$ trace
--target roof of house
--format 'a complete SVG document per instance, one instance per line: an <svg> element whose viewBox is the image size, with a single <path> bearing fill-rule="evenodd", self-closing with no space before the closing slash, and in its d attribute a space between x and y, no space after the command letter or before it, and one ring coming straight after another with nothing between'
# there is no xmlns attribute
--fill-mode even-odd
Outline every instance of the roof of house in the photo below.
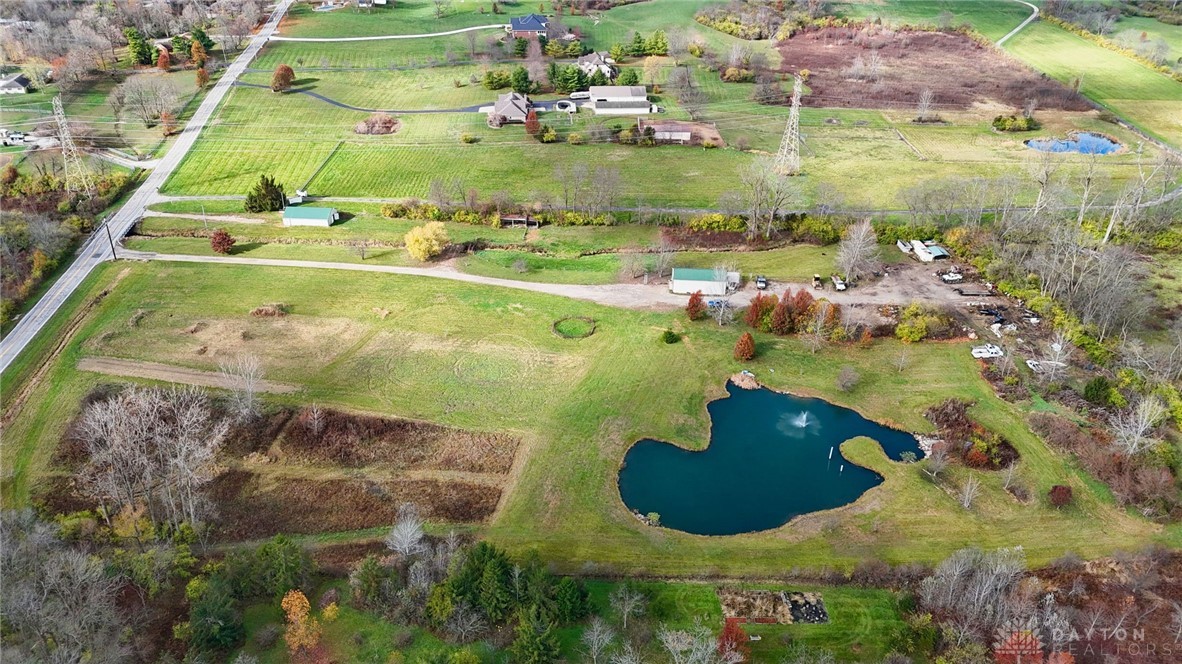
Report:
<svg viewBox="0 0 1182 664"><path fill-rule="evenodd" d="M950 254L943 248L936 245L932 245L927 247L928 251L936 258L949 258Z"/></svg>
<svg viewBox="0 0 1182 664"><path fill-rule="evenodd" d="M581 56L577 60L577 64L582 65L586 64L595 65L604 65L608 64L609 54L606 52L594 52Z"/></svg>
<svg viewBox="0 0 1182 664"><path fill-rule="evenodd" d="M641 99L647 99L647 92L645 86L620 86L590 86L589 91L593 98L626 97L631 97Z"/></svg>
<svg viewBox="0 0 1182 664"><path fill-rule="evenodd" d="M322 219L331 221L336 212L335 208L327 207L301 206L292 206L285 208L283 216L289 219L305 219L320 220Z"/></svg>
<svg viewBox="0 0 1182 664"><path fill-rule="evenodd" d="M24 88L30 87L30 80L24 75L19 73L0 79L0 87L9 87L18 86Z"/></svg>
<svg viewBox="0 0 1182 664"><path fill-rule="evenodd" d="M511 30L516 31L535 31L540 32L546 30L548 25L548 19L544 16L532 13L525 16L511 18Z"/></svg>
<svg viewBox="0 0 1182 664"><path fill-rule="evenodd" d="M524 118L528 113L530 105L528 98L526 96L516 92L510 92L499 96L494 106L493 114L502 115L508 117L520 117Z"/></svg>
<svg viewBox="0 0 1182 664"><path fill-rule="evenodd" d="M674 268L672 278L676 280L719 282L726 281L726 277L718 277L713 269L699 268Z"/></svg>

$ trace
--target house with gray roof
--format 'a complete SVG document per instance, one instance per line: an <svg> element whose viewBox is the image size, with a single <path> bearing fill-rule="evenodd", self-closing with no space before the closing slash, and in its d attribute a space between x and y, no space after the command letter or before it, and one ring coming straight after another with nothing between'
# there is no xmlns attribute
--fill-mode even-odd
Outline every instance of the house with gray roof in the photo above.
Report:
<svg viewBox="0 0 1182 664"><path fill-rule="evenodd" d="M577 59L576 64L581 70L589 76L593 76L596 71L603 73L609 80L615 75L614 65L614 61L606 51L599 51L590 53L582 56Z"/></svg>
<svg viewBox="0 0 1182 664"><path fill-rule="evenodd" d="M489 115L488 124L493 127L498 127L507 123L524 123L531 108L531 103L528 97L516 92L510 92L499 96Z"/></svg>
<svg viewBox="0 0 1182 664"><path fill-rule="evenodd" d="M28 92L32 82L23 74L14 74L0 80L0 94L23 94Z"/></svg>
<svg viewBox="0 0 1182 664"><path fill-rule="evenodd" d="M646 88L642 86L589 86L590 100L587 105L592 108L597 115L627 115L648 114L656 111L648 99Z"/></svg>

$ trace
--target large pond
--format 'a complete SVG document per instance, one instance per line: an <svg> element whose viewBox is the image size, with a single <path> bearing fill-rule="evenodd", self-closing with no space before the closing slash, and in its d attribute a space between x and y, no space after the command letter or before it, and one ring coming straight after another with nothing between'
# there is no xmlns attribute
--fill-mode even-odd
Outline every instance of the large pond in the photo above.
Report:
<svg viewBox="0 0 1182 664"><path fill-rule="evenodd" d="M746 390L727 383L729 397L709 403L711 442L704 451L689 451L659 440L640 440L627 452L619 477L619 490L626 506L643 514L658 512L663 526L691 533L707 535L728 535L777 528L796 516L849 504L883 480L875 472L848 462L836 448L851 437L866 436L879 442L889 457L898 461L906 451L922 456L917 440L910 434L867 420L856 412L822 400L782 394L765 389Z"/></svg>
<svg viewBox="0 0 1182 664"><path fill-rule="evenodd" d="M1033 139L1026 141L1026 145L1033 149L1045 152L1059 153L1074 152L1084 154L1093 154L1104 155L1113 153L1121 149L1121 144L1103 135L1086 132L1075 132L1065 139L1048 138L1044 139Z"/></svg>

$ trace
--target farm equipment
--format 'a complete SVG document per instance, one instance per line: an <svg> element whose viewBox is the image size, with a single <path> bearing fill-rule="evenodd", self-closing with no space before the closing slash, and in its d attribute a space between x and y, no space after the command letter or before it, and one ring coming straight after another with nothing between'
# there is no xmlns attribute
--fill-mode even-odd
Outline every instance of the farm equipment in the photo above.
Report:
<svg viewBox="0 0 1182 664"><path fill-rule="evenodd" d="M819 290L823 288L823 284L821 276L818 274L814 274L812 282L813 288Z"/></svg>

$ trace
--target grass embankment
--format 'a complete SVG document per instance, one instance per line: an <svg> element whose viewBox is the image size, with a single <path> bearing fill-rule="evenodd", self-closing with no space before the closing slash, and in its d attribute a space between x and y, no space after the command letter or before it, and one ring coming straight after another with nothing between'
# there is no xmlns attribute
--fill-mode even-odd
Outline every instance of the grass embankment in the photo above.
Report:
<svg viewBox="0 0 1182 664"><path fill-rule="evenodd" d="M721 395L723 379L741 367L730 358L738 330L705 323L686 325L679 314L628 311L534 293L388 275L249 267L149 263L128 265L129 273L51 369L49 380L6 432L5 472L20 458L22 482L5 487L8 505L27 501L29 481L50 472L49 458L82 394L105 377L76 372L76 359L82 355L109 356L214 370L223 358L247 351L260 355L268 379L300 385L303 391L276 400L322 404L429 420L468 429L519 432L527 442L525 465L505 508L483 534L518 552L533 548L568 571L594 560L602 569L657 574L772 575L793 567L847 566L862 558L933 561L962 546L1022 545L1035 565L1072 550L1088 558L1166 538L1160 529L1118 509L1065 459L1047 449L1023 424L1023 408L998 401L961 344L925 344L909 347L910 365L902 374L891 365L902 346L880 341L868 350L839 345L812 355L795 340L758 335L759 358L745 365L773 387L822 396L878 420L915 430L930 429L920 413L928 406L953 396L977 401L972 414L989 427L1006 434L1022 454L1021 474L1036 497L1029 505L1015 502L993 474L980 474L984 490L971 510L964 510L949 492L922 479L916 468L888 461L876 445L866 439L845 445L845 456L882 474L887 480L850 507L812 515L774 531L731 537L701 537L642 526L624 509L616 489L616 469L632 440L650 436L698 448L708 444L707 400ZM562 316L586 316L597 320L596 334L581 340L560 339L549 326ZM1077 501L1070 509L1054 510L1042 498L1053 483L1073 485ZM835 376L847 363L862 372L862 384L847 394L835 389ZM283 319L252 319L249 309L267 302L284 302L292 312ZM686 334L683 344L659 344L657 334L669 326ZM203 322L207 331L199 340L187 330ZM952 482L959 485L969 471L953 471Z"/></svg>

